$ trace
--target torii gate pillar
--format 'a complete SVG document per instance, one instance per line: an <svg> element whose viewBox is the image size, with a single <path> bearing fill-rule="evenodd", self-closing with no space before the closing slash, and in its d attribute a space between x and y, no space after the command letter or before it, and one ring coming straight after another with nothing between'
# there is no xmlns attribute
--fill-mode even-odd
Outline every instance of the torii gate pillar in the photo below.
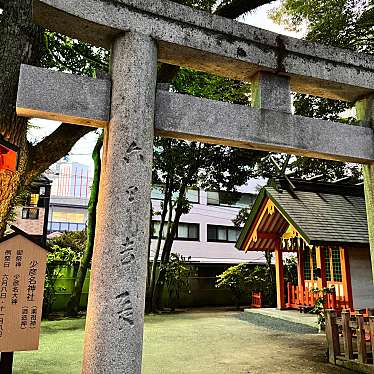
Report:
<svg viewBox="0 0 374 374"><path fill-rule="evenodd" d="M362 169L364 178L365 197L367 216L368 229L370 245L371 259L372 273L374 282L374 164L370 164L364 165ZM371 94L356 103L357 119L361 121L362 126L369 127L374 129L374 94Z"/></svg>
<svg viewBox="0 0 374 374"><path fill-rule="evenodd" d="M103 173L100 184L98 214L87 317L82 374L111 373L141 374L143 331L148 239L149 231L152 163L154 128L154 110L157 70L157 52L155 43L151 37L128 31L114 42L111 58L112 90L111 119L106 132L103 159Z"/></svg>

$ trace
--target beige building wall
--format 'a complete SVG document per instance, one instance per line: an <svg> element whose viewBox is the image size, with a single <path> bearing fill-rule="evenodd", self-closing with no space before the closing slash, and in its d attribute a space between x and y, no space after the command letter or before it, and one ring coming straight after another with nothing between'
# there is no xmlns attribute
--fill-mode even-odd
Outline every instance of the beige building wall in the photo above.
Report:
<svg viewBox="0 0 374 374"><path fill-rule="evenodd" d="M349 256L351 277L353 301L353 305L355 309L374 308L374 288L372 276L370 255L368 246L365 248L349 248Z"/></svg>

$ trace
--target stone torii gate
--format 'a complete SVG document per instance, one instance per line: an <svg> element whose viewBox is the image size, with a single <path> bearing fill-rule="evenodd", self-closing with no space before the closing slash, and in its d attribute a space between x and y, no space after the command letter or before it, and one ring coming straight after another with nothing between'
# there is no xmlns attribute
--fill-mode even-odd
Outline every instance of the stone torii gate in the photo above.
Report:
<svg viewBox="0 0 374 374"><path fill-rule="evenodd" d="M373 242L374 133L371 127L374 121L374 57L290 38L196 10L165 0L34 0L34 20L45 27L96 45L111 49L111 81L70 75L22 65L20 77L17 113L22 116L52 119L72 123L106 128L96 234L84 348L83 373L141 373L141 365L150 202L153 136L159 135L231 146L279 152L366 164L365 171L370 233ZM156 89L157 62L163 62L252 82L253 106L247 107L192 97ZM358 102L357 106L363 126L353 126L292 115L291 110L291 90L323 97Z"/></svg>

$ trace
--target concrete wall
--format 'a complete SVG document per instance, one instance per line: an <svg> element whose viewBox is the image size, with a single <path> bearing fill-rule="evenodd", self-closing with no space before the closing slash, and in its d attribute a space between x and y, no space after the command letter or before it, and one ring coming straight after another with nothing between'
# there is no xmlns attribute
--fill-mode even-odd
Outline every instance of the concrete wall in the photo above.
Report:
<svg viewBox="0 0 374 374"><path fill-rule="evenodd" d="M367 308L374 308L374 287L372 278L370 254L369 251L369 247L365 248L349 248L349 256L351 276L353 300L353 305L355 309Z"/></svg>

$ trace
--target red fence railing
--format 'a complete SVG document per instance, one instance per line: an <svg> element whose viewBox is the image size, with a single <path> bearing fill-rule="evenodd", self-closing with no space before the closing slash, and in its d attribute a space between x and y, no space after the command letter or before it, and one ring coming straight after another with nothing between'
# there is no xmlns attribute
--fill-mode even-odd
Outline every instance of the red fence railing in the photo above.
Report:
<svg viewBox="0 0 374 374"><path fill-rule="evenodd" d="M322 291L316 292L311 289L307 287L301 288L290 283L287 283L287 300L286 307L295 309L302 308L310 308L314 307L316 302L320 297L324 297L324 304L325 308L330 309L343 309L348 307L346 298L343 296L337 296L335 292L335 288L331 288L332 292L324 295Z"/></svg>
<svg viewBox="0 0 374 374"><path fill-rule="evenodd" d="M263 296L262 292L252 292L252 300L251 307L254 308L262 308L263 306Z"/></svg>

